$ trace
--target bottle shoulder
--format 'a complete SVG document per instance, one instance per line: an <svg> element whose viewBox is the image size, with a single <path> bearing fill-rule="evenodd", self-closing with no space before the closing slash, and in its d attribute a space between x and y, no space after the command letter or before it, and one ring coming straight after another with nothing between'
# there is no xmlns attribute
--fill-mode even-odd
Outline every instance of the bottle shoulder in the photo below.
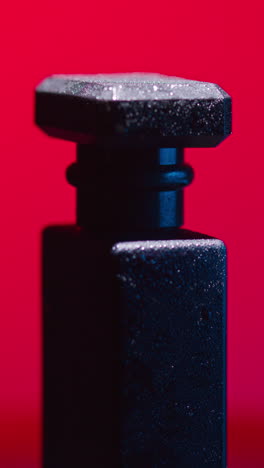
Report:
<svg viewBox="0 0 264 468"><path fill-rule="evenodd" d="M124 233L92 232L94 231L77 226L74 224L68 224L66 225L53 225L47 226L43 229L42 234L44 237L51 236L56 236L78 238L96 239L102 241L125 242L164 241L170 241L177 240L182 241L201 240L216 241L225 244L221 240L210 235L182 228L172 229L164 229L157 231L148 231Z"/></svg>
<svg viewBox="0 0 264 468"><path fill-rule="evenodd" d="M223 241L198 232L182 229L176 229L170 232L146 233L131 233L126 235L101 233L95 233L86 229L73 225L56 225L47 227L43 231L43 240L44 244L61 245L66 245L70 248L77 245L81 248L94 252L110 252L115 256L130 255L138 255L143 252L156 255L159 253L165 256L180 253L187 254L193 252L197 254L203 255L207 252L217 252L225 257L226 253L226 247Z"/></svg>
<svg viewBox="0 0 264 468"><path fill-rule="evenodd" d="M126 241L116 242L112 247L112 253L116 255L129 252L135 255L140 252L159 252L165 255L174 252L185 252L186 254L190 252L197 252L204 253L209 250L214 250L226 254L226 247L223 241L213 238L208 238L190 239L186 238L184 239L153 240L135 241Z"/></svg>

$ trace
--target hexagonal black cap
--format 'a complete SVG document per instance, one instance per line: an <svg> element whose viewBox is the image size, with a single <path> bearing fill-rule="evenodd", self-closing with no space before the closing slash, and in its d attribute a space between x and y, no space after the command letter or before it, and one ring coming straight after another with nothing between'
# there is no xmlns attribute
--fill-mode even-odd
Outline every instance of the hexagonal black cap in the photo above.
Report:
<svg viewBox="0 0 264 468"><path fill-rule="evenodd" d="M99 142L103 144L172 147L205 147L216 146L231 133L231 97L216 84L187 80L179 78L150 74L125 74L123 75L93 75L89 76L75 75L55 75L45 79L36 89L36 123L49 135L81 143Z"/></svg>

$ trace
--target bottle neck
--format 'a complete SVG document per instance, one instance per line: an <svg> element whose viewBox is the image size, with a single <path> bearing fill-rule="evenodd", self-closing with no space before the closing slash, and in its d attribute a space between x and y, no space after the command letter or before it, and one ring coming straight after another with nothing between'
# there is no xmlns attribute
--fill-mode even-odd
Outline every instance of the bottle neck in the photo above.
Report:
<svg viewBox="0 0 264 468"><path fill-rule="evenodd" d="M183 164L184 151L180 148L155 148L126 150L118 149L108 149L95 145L77 145L77 162L69 167L67 173L68 182L77 187L77 225L97 230L121 232L159 230L180 227L183 223L183 188L191 182L193 175L192 169L188 166Z"/></svg>

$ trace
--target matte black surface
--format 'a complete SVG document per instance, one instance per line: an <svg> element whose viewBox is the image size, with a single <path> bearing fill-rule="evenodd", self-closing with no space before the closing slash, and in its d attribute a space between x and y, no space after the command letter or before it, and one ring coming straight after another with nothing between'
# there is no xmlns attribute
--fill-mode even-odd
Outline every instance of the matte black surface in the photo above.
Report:
<svg viewBox="0 0 264 468"><path fill-rule="evenodd" d="M176 229L183 221L183 189L192 179L192 170L183 163L183 147L201 146L215 146L231 133L231 99L218 85L155 75L133 75L55 76L43 80L36 92L36 122L47 134L78 142L77 162L67 169L67 180L77 187L77 227L48 228L44 234L43 268L44 319L44 468L226 468L225 337L226 329L225 308L225 249L222 242L204 235Z"/></svg>
<svg viewBox="0 0 264 468"><path fill-rule="evenodd" d="M127 235L127 240L121 237L100 239L81 228L53 227L44 232L44 395L44 468L51 468L222 468L226 468L225 451L225 249L222 242L200 234L179 230L159 234L163 240L155 240L155 233Z"/></svg>
<svg viewBox="0 0 264 468"><path fill-rule="evenodd" d="M199 147L216 146L231 133L231 97L216 84L182 79L160 75L146 74L141 74L107 75L54 75L44 80L38 87L36 91L36 120L38 125L50 135L82 143L89 143L99 140L102 145L126 146Z"/></svg>

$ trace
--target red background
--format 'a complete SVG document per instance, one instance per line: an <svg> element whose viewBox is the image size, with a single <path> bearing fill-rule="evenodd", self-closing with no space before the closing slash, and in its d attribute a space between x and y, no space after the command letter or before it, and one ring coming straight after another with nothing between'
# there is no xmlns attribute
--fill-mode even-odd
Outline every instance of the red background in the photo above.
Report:
<svg viewBox="0 0 264 468"><path fill-rule="evenodd" d="M233 96L233 136L215 149L189 149L186 158L195 167L196 179L186 194L186 227L219 237L225 241L229 250L229 468L264 468L264 455L262 451L264 428L264 377L263 373L264 339L263 263L264 259L263 182L264 159L261 143L263 127L264 93L262 72L263 30L263 12L261 0L252 2L199 0L154 2L149 0L128 2L119 0L90 3L86 1L50 0L40 3L15 1L2 3L0 18L1 69L0 80L1 227L0 234L0 306L1 316L0 341L0 468L36 468L40 466L41 337L40 328L40 231L46 224L72 222L74 218L74 190L66 184L64 169L74 158L74 145L48 138L33 126L33 89L40 80L51 73L83 73L140 71L159 72L194 79L216 82Z"/></svg>

